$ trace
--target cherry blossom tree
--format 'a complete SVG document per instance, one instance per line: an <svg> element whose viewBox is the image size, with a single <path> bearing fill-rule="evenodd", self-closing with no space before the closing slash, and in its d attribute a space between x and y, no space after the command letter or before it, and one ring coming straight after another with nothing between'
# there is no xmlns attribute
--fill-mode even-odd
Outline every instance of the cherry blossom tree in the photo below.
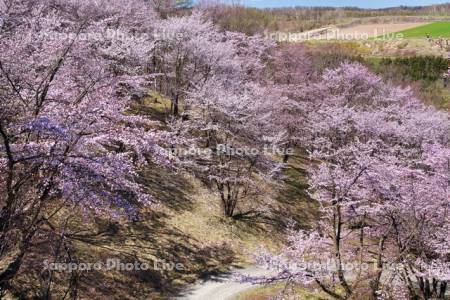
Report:
<svg viewBox="0 0 450 300"><path fill-rule="evenodd" d="M270 119L269 104L272 109L278 101L274 95L275 89L267 89L255 83L265 67L264 60L273 44L257 36L251 37L239 33L222 32L217 28L199 11L194 11L192 15L164 20L157 26L162 35L156 42L154 57L155 72L160 74L161 91L172 99L172 111L176 118L179 113L180 100L184 102L183 121L171 120L172 129L187 140L193 141L191 147L209 149L209 155L205 157L194 157L190 160L184 159L185 166L200 170L201 177L214 186L220 196L225 215L230 217L234 216L239 203L258 194L256 180L257 174L263 175L262 170L268 170L270 163L262 153L264 135L268 135L263 129L275 131L267 126ZM245 153L252 150L257 154ZM236 155L234 151L245 152Z"/></svg>
<svg viewBox="0 0 450 300"><path fill-rule="evenodd" d="M270 128L269 121L273 116L273 105L277 102L276 94L271 91L256 84L246 84L240 81L224 82L222 78L213 77L202 88L190 93L187 103L190 108L190 117L189 122L190 133L196 136L195 145L198 149L208 149L207 154L192 158L202 177L211 183L220 197L225 217L235 217L236 210L240 208L240 215L251 212L242 212L241 203L247 199L258 197L261 192L259 188L260 180L267 179L276 173L277 166L266 152L270 150L269 145L275 144L277 131Z"/></svg>
<svg viewBox="0 0 450 300"><path fill-rule="evenodd" d="M273 44L259 37L249 37L245 35L236 33L224 33L205 17L201 11L197 10L190 15L181 17L173 17L158 23L156 29L158 35L153 55L154 72L160 75L159 79L160 90L172 100L172 112L176 117L179 113L179 102L185 98L188 92L202 87L210 78L219 76L230 79L249 80L251 74L256 75L257 71L263 68L262 58Z"/></svg>
<svg viewBox="0 0 450 300"><path fill-rule="evenodd" d="M43 225L51 223L52 218L62 210L77 207L87 213L104 214L118 218L122 216L137 218L137 207L151 204L153 200L146 188L139 183L137 170L149 162L168 163L158 144L161 134L150 120L126 112L131 99L145 94L150 79L145 67L153 49L152 24L157 18L152 9L144 2L136 0L130 1L61 1L57 0L27 1L0 1L3 25L0 29L0 145L0 259L5 267L0 270L0 286L4 288L19 270L23 259Z"/></svg>
<svg viewBox="0 0 450 300"><path fill-rule="evenodd" d="M369 295L375 299L401 299L442 297L447 287L448 273L448 227L449 194L448 141L449 115L424 105L412 95L410 91L389 85L360 65L344 63L340 68L326 71L311 91L308 101L309 132L307 144L312 160L309 183L311 196L320 204L322 216L312 232L291 231L288 236L289 245L279 255L267 254L258 259L280 270L276 276L249 280L268 282L279 280L317 284L325 293L336 299L346 299L359 294ZM312 256L319 252L321 257Z"/></svg>
<svg viewBox="0 0 450 300"><path fill-rule="evenodd" d="M311 77L315 75L314 72L312 60L307 51L307 47L303 44L288 44L286 45L282 45L276 48L273 55L270 70L275 82L279 84L294 85L300 85L308 82Z"/></svg>
<svg viewBox="0 0 450 300"><path fill-rule="evenodd" d="M237 67L237 63L232 60L234 52L231 43L219 40L222 36L210 21L205 19L201 12L197 11L191 15L182 17L173 17L158 23L156 31L161 35L157 38L153 55L155 72L161 75L159 78L160 90L170 98L172 102L171 109L176 117L179 113L179 103L189 90L204 83L207 79L217 72L225 74L230 68Z"/></svg>
<svg viewBox="0 0 450 300"><path fill-rule="evenodd" d="M448 114L422 104L409 90L388 84L360 64L344 63L337 68L314 74L308 57L297 44L272 52L273 44L261 37L221 31L198 10L187 16L160 19L147 1L133 0L46 0L38 1L0 0L0 241L0 288L6 287L19 271L23 260L44 225L52 227L52 219L62 211L78 209L84 213L121 218L139 218L139 208L154 203L151 193L139 180L139 171L150 162L165 165L173 164L160 145L169 144L174 153L184 146L207 151L187 157L176 157L179 163L200 176L218 194L226 217L245 217L255 212L247 202L261 196L261 185L280 174L279 148L303 147L310 155L309 182L311 197L320 205L321 217L310 231L293 228L287 232L287 245L280 254L264 253L257 260L278 269L276 276L244 279L261 282L281 281L315 284L334 299L348 299L364 293L375 299L409 299L441 297L446 293L449 276L450 122ZM151 119L131 113L130 103L145 96L154 79L162 92L171 98L173 117L165 124L166 132ZM302 64L292 58L300 53ZM186 118L177 118L182 108Z"/></svg>
<svg viewBox="0 0 450 300"><path fill-rule="evenodd" d="M305 141L308 109L305 105L309 101L305 101L305 96L308 97L312 92L309 85L313 77L317 76L313 68L311 58L307 51L306 45L301 44L281 45L273 49L265 68L267 75L263 84L271 86L278 91L279 95L277 103L273 105L274 112L273 125L277 127L279 131L283 133L280 141L280 145L284 150L283 159L283 163L287 163L291 152L298 151Z"/></svg>

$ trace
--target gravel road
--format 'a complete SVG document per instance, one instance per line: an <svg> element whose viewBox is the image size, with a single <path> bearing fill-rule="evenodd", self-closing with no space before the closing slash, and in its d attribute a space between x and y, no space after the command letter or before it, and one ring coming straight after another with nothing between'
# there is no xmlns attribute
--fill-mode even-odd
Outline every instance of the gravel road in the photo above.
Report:
<svg viewBox="0 0 450 300"><path fill-rule="evenodd" d="M179 300L230 300L235 299L238 294L245 291L256 287L257 286L247 283L241 283L233 281L230 274L223 274L225 275L213 276L193 286L184 293L182 297L175 298ZM260 276L269 275L271 271L258 267L253 266L237 270L235 271L247 275Z"/></svg>

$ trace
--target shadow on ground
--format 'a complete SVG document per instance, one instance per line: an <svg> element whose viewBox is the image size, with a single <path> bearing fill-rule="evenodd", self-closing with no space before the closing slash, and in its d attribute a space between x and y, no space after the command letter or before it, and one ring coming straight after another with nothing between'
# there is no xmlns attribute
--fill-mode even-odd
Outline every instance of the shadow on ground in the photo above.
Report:
<svg viewBox="0 0 450 300"><path fill-rule="evenodd" d="M151 166L142 172L143 182L152 193L157 200L159 202L165 206L175 211L180 211L191 210L193 207L193 200L190 196L193 191L193 185L181 174L177 174L170 170L159 167L158 168Z"/></svg>
<svg viewBox="0 0 450 300"><path fill-rule="evenodd" d="M272 218L277 228L281 230L285 229L289 225L288 222L294 221L296 226L303 229L307 229L311 227L318 218L319 214L318 204L310 198L307 192L308 187L306 165L311 162L304 156L299 155L290 158L288 165L284 171L283 185L276 200L276 204L272 208Z"/></svg>
<svg viewBox="0 0 450 300"><path fill-rule="evenodd" d="M175 175L166 170L150 168L144 172L146 184L158 195L160 209L142 209L138 220L122 222L108 219L83 215L79 212L73 212L70 219L59 220L53 224L53 229L48 228L42 231L31 253L25 257L25 262L18 277L13 286L15 295L20 299L44 299L46 281L49 277L49 272L44 269L44 261L54 262L56 250L60 237L54 232L62 232L61 226L66 220L68 225L65 230L64 246L56 261L64 263L72 262L93 264L101 263L103 267L99 270L94 269L73 273L65 271L52 272L52 298L61 299L68 298L68 291L75 291L79 299L166 299L182 290L185 286L194 282L199 278L204 278L227 271L229 266L235 261L235 253L226 245L206 245L201 241L194 239L166 222L170 218L169 213L192 209L192 200L188 195L192 187L182 175ZM129 270L126 264L140 265Z"/></svg>

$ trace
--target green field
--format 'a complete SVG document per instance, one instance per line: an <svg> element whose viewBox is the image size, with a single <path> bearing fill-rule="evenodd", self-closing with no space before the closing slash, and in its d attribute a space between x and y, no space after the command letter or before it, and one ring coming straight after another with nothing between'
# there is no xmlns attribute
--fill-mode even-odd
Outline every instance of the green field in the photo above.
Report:
<svg viewBox="0 0 450 300"><path fill-rule="evenodd" d="M450 38L450 22L437 22L429 24L409 29L402 31L396 33L401 34L406 38L425 38L428 34L430 37L437 38L441 37L446 38Z"/></svg>

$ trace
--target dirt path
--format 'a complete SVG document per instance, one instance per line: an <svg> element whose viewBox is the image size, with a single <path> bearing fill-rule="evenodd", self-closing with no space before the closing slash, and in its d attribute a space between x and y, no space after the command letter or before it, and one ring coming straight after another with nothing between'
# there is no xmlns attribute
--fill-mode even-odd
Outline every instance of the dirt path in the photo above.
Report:
<svg viewBox="0 0 450 300"><path fill-rule="evenodd" d="M362 40L376 37L384 35L388 38L391 38L393 33L408 29L413 28L427 24L430 24L427 22L411 22L409 23L397 23L363 24L350 27L346 28L338 28L336 27L328 30L326 34L321 34L318 39L327 39L354 40L352 39Z"/></svg>
<svg viewBox="0 0 450 300"><path fill-rule="evenodd" d="M180 297L175 299L182 300L231 300L236 298L240 293L256 287L258 285L253 285L249 283L242 283L233 281L230 274L223 274L225 275L213 276L206 280L195 285L188 290ZM252 266L236 271L240 273L253 276L260 276L269 275L271 271L258 267Z"/></svg>
<svg viewBox="0 0 450 300"><path fill-rule="evenodd" d="M418 27L427 24L429 24L425 22L419 23L410 23L388 24L367 24L359 25L352 27L341 29L340 30L341 33L348 34L358 33L359 34L366 34L370 37L375 37L384 34L388 34L397 32L412 28Z"/></svg>

